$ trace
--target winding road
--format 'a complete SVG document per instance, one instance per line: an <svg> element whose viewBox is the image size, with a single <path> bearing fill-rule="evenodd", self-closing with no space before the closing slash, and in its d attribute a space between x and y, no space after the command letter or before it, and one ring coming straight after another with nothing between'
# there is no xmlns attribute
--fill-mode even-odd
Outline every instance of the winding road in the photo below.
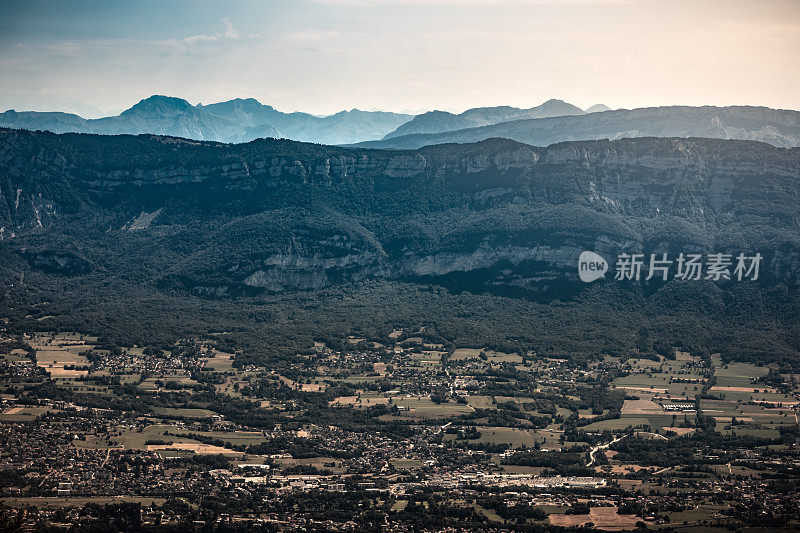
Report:
<svg viewBox="0 0 800 533"><path fill-rule="evenodd" d="M603 445L598 445L592 448L589 453L589 461L586 466L590 466L594 463L595 459L595 453L600 450L608 448L611 445L621 440L625 435L620 436L614 439L608 443Z"/></svg>

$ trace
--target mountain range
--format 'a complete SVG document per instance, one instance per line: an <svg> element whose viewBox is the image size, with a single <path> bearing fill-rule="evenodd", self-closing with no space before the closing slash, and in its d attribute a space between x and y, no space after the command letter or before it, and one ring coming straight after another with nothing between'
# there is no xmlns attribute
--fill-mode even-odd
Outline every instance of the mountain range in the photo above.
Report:
<svg viewBox="0 0 800 533"><path fill-rule="evenodd" d="M141 101L117 116L94 119L85 119L74 114L50 112L18 112L11 110L0 114L0 126L33 130L43 130L59 133L71 132L115 135L145 133L176 136L199 140L211 140L230 143L245 142L258 138L284 138L326 144L346 144L372 139L379 139L410 119L412 115L374 111L351 110L324 117L320 117L305 113L283 113L252 99L236 99L214 104L193 106L184 99L155 95Z"/></svg>
<svg viewBox="0 0 800 533"><path fill-rule="evenodd" d="M400 149L414 149L433 144L452 143L469 143L491 138L506 138L537 146L546 146L553 143L572 140L613 139L654 136L663 137L702 137L726 139L755 140L783 147L800 147L800 112L791 110L779 110L763 107L744 106L716 107L667 106L646 108L610 110L580 114L514 120L488 125L441 132L418 132L402 135L388 134L383 140L360 143L360 147ZM412 124L413 120L399 129Z"/></svg>
<svg viewBox="0 0 800 533"><path fill-rule="evenodd" d="M184 99L156 95L143 100L117 116L94 119L84 119L74 114L51 112L18 112L11 110L0 114L0 127L50 131L56 133L138 134L144 133L232 143L246 142L260 138L280 138L331 145L357 145L368 148L414 149L433 144L475 142L494 137L505 138L539 146L570 140L614 139L648 136L671 137L703 137L760 141L783 147L800 146L800 112L748 106L714 107L673 106L611 110L601 103L584 110L561 100L549 100L538 106L526 109L504 106L473 108L458 114L441 111L432 111L415 116L388 112L351 110L322 117L300 112L284 113L250 98L193 106Z"/></svg>
<svg viewBox="0 0 800 533"><path fill-rule="evenodd" d="M212 140L230 143L245 142L259 138L284 138L307 142L335 145L397 137L415 133L438 133L526 118L538 118L585 113L580 108L559 100L550 100L537 107L526 109L504 106L474 108L457 115L443 111L433 111L416 116L391 112L353 110L322 117L300 112L285 113L263 104L252 98L231 100L207 105L192 105L184 99L155 95L141 101L117 116L94 119L85 119L75 114L54 112L15 111L10 110L0 114L0 127L50 131L56 133L138 134L145 133L176 136L198 140ZM590 112L607 107L593 106Z"/></svg>
<svg viewBox="0 0 800 533"><path fill-rule="evenodd" d="M420 321L450 341L491 343L549 352L596 353L628 350L641 327L667 345L722 352L739 358L796 357L800 348L800 237L800 151L757 142L693 138L647 138L566 142L542 148L502 139L392 151L336 147L269 139L234 145L151 135L111 136L0 130L0 275L6 291L0 297L10 327L100 329L133 343L161 331L165 338L218 330L263 354L292 338L304 346L327 332L362 331L366 336L389 332L400 321ZM624 282L608 279L587 285L578 280L576 265L581 250L592 250L612 260L620 253L762 253L764 261L759 282Z"/></svg>

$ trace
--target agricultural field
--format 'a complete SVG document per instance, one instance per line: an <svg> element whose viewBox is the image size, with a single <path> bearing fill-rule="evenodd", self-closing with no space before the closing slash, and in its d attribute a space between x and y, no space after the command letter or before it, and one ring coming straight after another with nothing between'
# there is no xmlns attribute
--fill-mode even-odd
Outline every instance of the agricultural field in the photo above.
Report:
<svg viewBox="0 0 800 533"><path fill-rule="evenodd" d="M590 522L596 527L607 530L620 529L618 530L632 529L641 519L633 515L619 515L617 507L592 507L589 514L584 515L574 514L570 515L564 514L551 514L549 520L551 524L563 527L574 527L583 525Z"/></svg>
<svg viewBox="0 0 800 533"><path fill-rule="evenodd" d="M85 343L83 336L63 333L50 336L37 335L30 344L36 352L37 365L46 370L53 379L82 377L88 375L89 360L80 353L90 350L92 346Z"/></svg>

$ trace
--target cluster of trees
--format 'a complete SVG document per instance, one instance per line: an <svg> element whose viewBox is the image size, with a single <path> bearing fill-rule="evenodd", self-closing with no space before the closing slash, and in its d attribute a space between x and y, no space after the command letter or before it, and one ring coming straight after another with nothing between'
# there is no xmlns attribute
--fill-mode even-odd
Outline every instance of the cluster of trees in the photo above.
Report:
<svg viewBox="0 0 800 533"><path fill-rule="evenodd" d="M649 466L670 467L685 465L697 466L702 465L724 464L730 461L734 451L738 449L752 449L763 446L783 443L782 438L772 439L747 435L723 434L715 431L712 426L702 427L691 434L666 440L662 439L651 439L629 436L611 445L611 449L620 453L614 458L623 462Z"/></svg>
<svg viewBox="0 0 800 533"><path fill-rule="evenodd" d="M502 460L502 464L535 467L545 467L558 469L564 467L583 463L585 457L585 453L575 452L562 452L550 451L546 452L535 450L516 451Z"/></svg>

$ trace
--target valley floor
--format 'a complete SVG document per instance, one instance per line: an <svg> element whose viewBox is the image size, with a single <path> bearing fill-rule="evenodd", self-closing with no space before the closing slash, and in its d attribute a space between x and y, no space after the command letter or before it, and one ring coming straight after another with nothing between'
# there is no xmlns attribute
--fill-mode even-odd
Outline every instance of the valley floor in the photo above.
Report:
<svg viewBox="0 0 800 533"><path fill-rule="evenodd" d="M2 407L0 414L0 526L3 530L58 529L167 530L178 528L306 530L494 530L523 531L590 526L611 531L647 528L675 532L749 527L792 528L800 526L800 465L797 375L781 373L776 366L758 366L676 351L669 357L609 357L582 363L530 353L505 353L484 348L454 348L426 341L423 330L397 329L381 342L356 336L345 337L335 349L318 341L312 350L265 366L243 364L211 339L186 339L169 346L116 346L96 337L72 333L5 334L0 340Z"/></svg>

